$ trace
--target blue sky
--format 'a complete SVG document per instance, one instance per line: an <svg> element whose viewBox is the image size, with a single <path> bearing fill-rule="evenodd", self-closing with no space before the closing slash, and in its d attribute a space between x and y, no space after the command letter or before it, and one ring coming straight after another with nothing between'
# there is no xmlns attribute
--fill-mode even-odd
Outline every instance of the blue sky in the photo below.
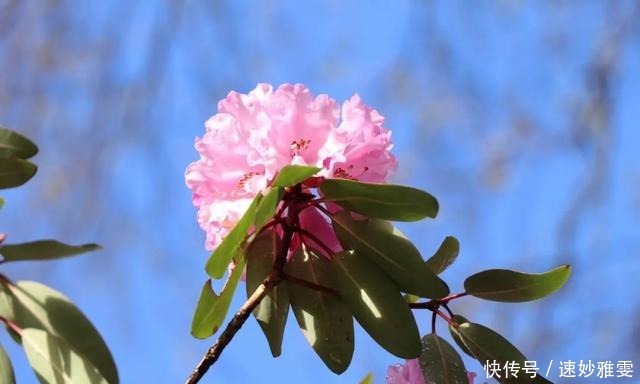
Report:
<svg viewBox="0 0 640 384"><path fill-rule="evenodd" d="M446 235L456 235L463 245L459 262L444 275L454 289L461 289L464 276L486 268L505 267L541 272L571 259L575 275L560 296L532 305L485 304L472 299L461 300L453 309L504 334L541 365L560 360L637 360L639 350L628 342L636 330L628 320L638 316L636 276L640 271L637 255L640 245L640 168L638 119L639 63L637 27L619 42L611 85L611 122L604 128L575 124L576 116L590 111L590 91L585 74L612 30L628 19L631 1L605 6L598 2L533 2L505 1L474 3L431 1L220 2L213 5L193 1L178 5L158 0L137 4L116 0L97 3L64 1L47 7L28 1L6 13L13 23L5 38L0 38L0 101L0 123L32 136L41 148L38 176L26 186L3 194L7 202L0 219L11 242L52 236L71 242L99 242L106 248L99 253L62 261L7 266L6 274L15 279L38 279L68 294L88 314L102 332L115 355L123 383L173 383L182 381L213 340L197 341L189 336L190 317L205 276L203 265L208 255L183 178L184 168L197 157L192 140L204 132L203 122L216 112L216 103L231 90L247 92L258 83L303 82L313 91L344 100L356 92L388 118L400 167L394 181L428 189L440 199L441 213L436 220L401 226L427 257ZM271 359L265 339L253 320L247 323L204 382L299 383L355 383L370 371L382 383L387 366L400 361L375 345L361 329L356 332L356 353L350 370L338 377L326 369L308 345L290 317L282 357ZM594 172L600 137L606 137L605 174L598 184L599 195L581 206L574 237L559 236L565 214ZM21 351L6 337L1 338L14 358L20 382L33 380ZM418 314L424 332L429 316ZM470 370L480 371L478 363L467 362Z"/></svg>

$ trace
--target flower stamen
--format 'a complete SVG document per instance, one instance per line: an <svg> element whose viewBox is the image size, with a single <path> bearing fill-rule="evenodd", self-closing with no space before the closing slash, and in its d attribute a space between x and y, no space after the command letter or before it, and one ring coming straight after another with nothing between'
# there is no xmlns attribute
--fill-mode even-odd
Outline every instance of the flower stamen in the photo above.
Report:
<svg viewBox="0 0 640 384"><path fill-rule="evenodd" d="M290 149L292 153L292 156L297 156L300 152L304 151L308 148L311 141L303 138L297 141L292 141L290 145Z"/></svg>

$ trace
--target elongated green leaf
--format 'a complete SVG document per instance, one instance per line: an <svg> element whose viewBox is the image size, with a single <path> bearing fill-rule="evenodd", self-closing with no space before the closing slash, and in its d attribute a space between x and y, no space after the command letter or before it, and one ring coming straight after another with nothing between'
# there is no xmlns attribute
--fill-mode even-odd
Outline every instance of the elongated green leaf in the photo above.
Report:
<svg viewBox="0 0 640 384"><path fill-rule="evenodd" d="M38 148L33 142L24 136L18 133L2 127L0 127L0 157L5 158L15 158L28 159L34 156L38 153Z"/></svg>
<svg viewBox="0 0 640 384"><path fill-rule="evenodd" d="M21 185L25 183L35 175L37 168L34 164L26 160L15 158L0 158L0 189L13 188Z"/></svg>
<svg viewBox="0 0 640 384"><path fill-rule="evenodd" d="M278 187L288 187L293 186L304 181L309 178L313 176L321 170L321 168L317 167L297 165L287 165L280 170L277 175L272 184L273 186Z"/></svg>
<svg viewBox="0 0 640 384"><path fill-rule="evenodd" d="M219 297L214 291L211 284L211 279L208 279L203 286L193 317L191 327L191 333L193 337L203 339L211 336L216 330L214 326L215 321L214 317L216 316L214 310Z"/></svg>
<svg viewBox="0 0 640 384"><path fill-rule="evenodd" d="M72 348L92 363L111 384L118 383L118 375L116 367L110 352L100 334L82 312L64 295L40 283L28 281L21 281L13 285L4 286L9 294L10 299L0 301L0 308L7 305L7 318L22 328L32 328L41 329L62 339Z"/></svg>
<svg viewBox="0 0 640 384"><path fill-rule="evenodd" d="M448 342L435 334L431 333L422 338L422 350L419 361L422 372L426 382L436 384L468 384L468 379L464 364L460 356Z"/></svg>
<svg viewBox="0 0 640 384"><path fill-rule="evenodd" d="M209 280L203 287L192 322L191 333L193 337L203 339L211 336L217 331L225 319L229 310L233 296L237 288L238 283L243 274L245 263L244 257L238 252L236 262L227 281L225 283L219 296L214 293Z"/></svg>
<svg viewBox="0 0 640 384"><path fill-rule="evenodd" d="M263 192L263 197L260 202L257 206L255 216L255 229L256 231L262 228L268 221L274 217L276 210L281 198L283 190L281 187L273 187Z"/></svg>
<svg viewBox="0 0 640 384"><path fill-rule="evenodd" d="M100 372L90 361L73 349L62 339L43 330L31 328L22 329L21 336L24 349L30 364L41 382L47 384L76 384L80 383L93 384L108 384L108 381L102 376Z"/></svg>
<svg viewBox="0 0 640 384"><path fill-rule="evenodd" d="M513 271L501 269L496 269L480 272L467 278L464 284L466 292L472 295L483 299L502 302L525 302L540 299L553 293L562 287L569 278L572 268L568 265L564 265L545 273L537 274L529 274Z"/></svg>
<svg viewBox="0 0 640 384"><path fill-rule="evenodd" d="M255 218L256 209L263 195L258 194L242 217L231 231L225 237L211 255L206 264L206 271L213 279L222 279L229 264L238 253L247 236L248 231L254 222Z"/></svg>
<svg viewBox="0 0 640 384"><path fill-rule="evenodd" d="M280 355L284 332L289 309L289 300L286 281L278 285L267 294L256 308L253 313L267 339L272 354L275 358ZM281 244L280 240L273 229L269 229L260 234L249 247L247 254L248 261L246 279L247 297L251 296L273 269L275 258Z"/></svg>
<svg viewBox="0 0 640 384"><path fill-rule="evenodd" d="M439 208L437 200L427 192L410 187L387 184L372 184L342 179L327 179L322 182L320 189L326 199L337 203L347 209L370 217L398 221L416 221L428 217L434 218L437 214Z"/></svg>
<svg viewBox="0 0 640 384"><path fill-rule="evenodd" d="M337 374L344 372L350 364L354 349L354 337L353 316L350 310L340 299L337 295L292 283L288 283L288 290L293 312L302 331L307 340L319 356L331 371ZM331 275L329 261L313 252L301 247L295 256L287 265L287 273L295 277L322 287L335 288L335 283Z"/></svg>
<svg viewBox="0 0 640 384"><path fill-rule="evenodd" d="M456 334L462 342L476 359L482 364L486 364L487 361L497 363L503 368L507 362L517 364L521 367L524 367L524 363L527 359L520 351L501 335L486 327L475 323L466 322L460 324L456 327L450 327L451 331ZM516 373L518 377L514 377L512 373L505 370L501 372L501 378L496 379L501 383L550 383L549 381L538 375L534 378L522 371Z"/></svg>
<svg viewBox="0 0 640 384"><path fill-rule="evenodd" d="M378 344L391 353L399 357L409 359L418 357L420 353L420 339L416 322L408 305L404 300L398 288L388 276L374 263L353 251L344 251L335 255L330 265L336 282L336 286L342 299L350 308L356 319Z"/></svg>
<svg viewBox="0 0 640 384"><path fill-rule="evenodd" d="M0 253L3 257L4 262L10 261L31 260L41 260L54 259L72 256L101 249L100 245L94 244L87 244L76 246L69 245L53 240L41 240L26 243L5 245L0 246Z"/></svg>
<svg viewBox="0 0 640 384"><path fill-rule="evenodd" d="M0 344L0 383L7 384L15 384L15 376L12 364L4 348Z"/></svg>
<svg viewBox="0 0 640 384"><path fill-rule="evenodd" d="M446 296L449 292L447 285L434 274L425 263L416 247L407 239L384 230L379 225L366 222L353 220L348 212L343 211L333 216L333 227L345 249L357 249L358 255L366 257L376 263L384 272L388 274L402 291L423 297L438 298Z"/></svg>
<svg viewBox="0 0 640 384"><path fill-rule="evenodd" d="M456 259L459 253L459 242L454 236L447 236L442 243L439 248L433 256L427 260L426 264L433 273L439 274L445 271Z"/></svg>

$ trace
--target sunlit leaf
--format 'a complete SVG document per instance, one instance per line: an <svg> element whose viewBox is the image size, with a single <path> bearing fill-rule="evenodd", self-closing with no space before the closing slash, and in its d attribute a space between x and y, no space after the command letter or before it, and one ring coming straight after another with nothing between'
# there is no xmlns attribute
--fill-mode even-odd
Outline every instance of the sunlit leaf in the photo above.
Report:
<svg viewBox="0 0 640 384"><path fill-rule="evenodd" d="M41 329L27 328L21 331L22 343L30 364L41 382L48 384L77 384L81 383L92 384L108 384L108 381L103 377L98 369L87 359L69 346L64 340Z"/></svg>
<svg viewBox="0 0 640 384"><path fill-rule="evenodd" d="M215 321L214 319L215 315L214 310L216 303L219 299L219 296L213 290L210 279L208 279L203 286L193 317L191 327L191 333L193 337L203 339L212 335L215 330L213 325Z"/></svg>
<svg viewBox="0 0 640 384"><path fill-rule="evenodd" d="M502 302L522 302L536 300L552 294L563 286L568 279L571 273L571 267L568 265L564 265L545 273L537 274L530 274L502 269L495 269L480 272L471 276L466 279L464 284L466 292L469 294L483 299Z"/></svg>
<svg viewBox="0 0 640 384"><path fill-rule="evenodd" d="M16 313L15 311L16 303L14 302L16 299L11 292L8 287L5 283L0 283L0 316L6 319L12 320L16 318ZM16 343L21 343L20 338L18 334L8 326L5 329Z"/></svg>
<svg viewBox="0 0 640 384"><path fill-rule="evenodd" d="M409 359L418 357L420 353L420 339L417 326L411 310L397 287L393 282L375 263L353 251L344 251L335 255L330 264L336 282L336 286L342 299L350 308L356 319L378 344L391 353L399 357Z"/></svg>
<svg viewBox="0 0 640 384"><path fill-rule="evenodd" d="M412 294L407 294L403 295L404 298L407 303L415 303L419 301L420 297Z"/></svg>
<svg viewBox="0 0 640 384"><path fill-rule="evenodd" d="M0 383L7 384L15 384L15 376L12 364L4 348L0 344Z"/></svg>
<svg viewBox="0 0 640 384"><path fill-rule="evenodd" d="M282 282L272 289L262 300L253 313L267 339L272 354L275 358L281 354L281 348L289 307L289 300L286 283ZM247 297L251 296L273 269L275 258L280 246L280 239L272 228L258 235L247 250L247 267L246 280Z"/></svg>
<svg viewBox="0 0 640 384"><path fill-rule="evenodd" d="M452 338L456 343L461 350L465 353L471 357L475 357L468 349L465 344L461 340L459 335L454 327L450 325L449 328ZM460 324L465 323L470 321L464 317L460 315L455 315L451 318L456 324Z"/></svg>
<svg viewBox="0 0 640 384"><path fill-rule="evenodd" d="M37 168L34 164L26 160L15 158L0 158L0 189L13 188L21 185L25 183L35 175Z"/></svg>
<svg viewBox="0 0 640 384"><path fill-rule="evenodd" d="M239 251L242 245L247 237L247 233L251 226L254 222L255 218L256 209L261 199L262 195L258 194L242 217L235 226L224 238L218 246L213 252L207 262L206 266L206 270L209 275L215 279L219 279L223 277L229 264Z"/></svg>
<svg viewBox="0 0 640 384"><path fill-rule="evenodd" d="M353 316L350 310L337 295L327 292L317 290L293 283L288 283L288 290L292 308L298 323L306 339L331 371L338 374L344 372L348 367L352 359L354 348L354 337ZM293 258L287 265L287 273L295 277L323 287L334 288L335 284L330 269L329 261L313 252L301 247Z"/></svg>
<svg viewBox="0 0 640 384"><path fill-rule="evenodd" d="M233 296L237 288L238 283L243 273L245 264L245 260L241 253L238 253L236 258L234 267L230 274L221 291L220 295L216 295L211 286L210 281L207 281L203 287L192 322L191 331L192 336L202 339L209 337L215 333L224 321L229 310Z"/></svg>
<svg viewBox="0 0 640 384"><path fill-rule="evenodd" d="M31 140L18 133L2 127L0 127L0 157L5 158L13 158L28 159L34 156L38 153L38 148Z"/></svg>
<svg viewBox="0 0 640 384"><path fill-rule="evenodd" d="M255 216L255 229L258 230L262 228L266 223L274 217L276 210L281 198L283 189L280 187L272 187L262 193L263 197L260 202L257 206Z"/></svg>
<svg viewBox="0 0 640 384"><path fill-rule="evenodd" d="M110 352L100 334L82 312L65 296L59 292L40 283L29 281L21 281L14 284L4 286L5 293L0 296L5 298L0 301L0 307L7 311L7 318L22 328L32 328L41 329L60 338L94 365L111 384L118 383L118 375L116 367ZM11 295L5 295L8 291Z"/></svg>
<svg viewBox="0 0 640 384"><path fill-rule="evenodd" d="M437 214L439 208L437 200L427 192L410 187L388 184L372 184L343 179L327 179L322 182L320 189L325 198L330 201L334 201L348 210L371 217L397 221L416 221L428 217L434 218Z"/></svg>
<svg viewBox="0 0 640 384"><path fill-rule="evenodd" d="M101 249L100 245L94 244L87 244L76 246L66 244L53 240L40 240L26 243L4 245L0 246L0 252L5 262L11 261L30 260L41 260L54 259L72 256Z"/></svg>
<svg viewBox="0 0 640 384"><path fill-rule="evenodd" d="M503 368L507 362L516 364L520 367L524 367L524 362L528 360L518 349L502 336L489 328L476 323L464 322L455 327L450 327L451 331L457 335L461 341L478 361L483 365L488 361L497 363ZM551 383L538 374L534 379L524 371L516 372L518 377L514 377L512 373L505 370L501 371L501 378L496 379L501 383Z"/></svg>
<svg viewBox="0 0 640 384"><path fill-rule="evenodd" d="M448 342L435 334L431 333L422 338L422 351L419 360L420 365L424 378L427 383L442 384L467 384L469 382L464 364L460 356Z"/></svg>
<svg viewBox="0 0 640 384"><path fill-rule="evenodd" d="M445 271L456 259L459 253L459 242L454 236L447 236L442 243L434 255L428 259L426 263L430 270L436 274L439 274Z"/></svg>
<svg viewBox="0 0 640 384"><path fill-rule="evenodd" d="M309 166L295 165L287 165L280 170L273 181L272 186L277 187L288 187L293 186L302 182L313 176L323 168Z"/></svg>
<svg viewBox="0 0 640 384"><path fill-rule="evenodd" d="M387 274L392 278L395 283L402 291L423 297L438 298L446 296L449 292L447 285L432 272L425 263L416 247L407 239L386 230L377 224L373 225L366 221L355 221L349 213L343 211L333 216L334 229L345 249L355 249L360 256L366 257L373 261Z"/></svg>

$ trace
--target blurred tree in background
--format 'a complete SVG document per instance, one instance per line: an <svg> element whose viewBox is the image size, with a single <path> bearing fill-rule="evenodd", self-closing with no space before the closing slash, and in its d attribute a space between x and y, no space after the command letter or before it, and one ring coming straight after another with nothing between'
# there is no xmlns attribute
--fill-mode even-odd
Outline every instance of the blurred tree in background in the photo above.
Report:
<svg viewBox="0 0 640 384"><path fill-rule="evenodd" d="M232 89L246 92L258 82L306 82L314 93L328 93L341 100L356 92L388 118L401 166L397 180L432 190L441 199L441 220L408 228L407 234L431 250L444 235L456 234L462 243L463 262L447 274L460 274L497 265L543 271L555 263L573 263L573 280L554 305L531 306L515 318L498 305L484 306L478 317L506 334L542 366L552 359L635 360L640 356L640 308L637 300L640 240L640 138L638 109L640 97L640 1L514 1L476 2L414 1L370 3L329 1L319 3L251 1L188 2L161 0L135 3L118 0L98 2L0 0L0 123L33 138L41 147L39 177L17 194L9 193L1 220L12 242L50 235L71 240L92 239L106 247L102 254L53 264L36 276L74 297L105 336L115 356L124 382L173 382L181 380L208 344L195 342L188 334L191 312L200 284L201 266L207 255L183 177L185 166L194 159L193 138L201 133L204 120L217 111L215 103ZM342 377L333 376L312 356L300 334L286 336L294 340L279 360L272 360L253 323L225 357L217 374L221 381L272 382L283 368L294 382L354 382L372 369L379 381L394 358L371 345L356 353L353 367ZM547 338L533 338L530 328L545 329ZM13 276L27 275L27 267L11 266Z"/></svg>

